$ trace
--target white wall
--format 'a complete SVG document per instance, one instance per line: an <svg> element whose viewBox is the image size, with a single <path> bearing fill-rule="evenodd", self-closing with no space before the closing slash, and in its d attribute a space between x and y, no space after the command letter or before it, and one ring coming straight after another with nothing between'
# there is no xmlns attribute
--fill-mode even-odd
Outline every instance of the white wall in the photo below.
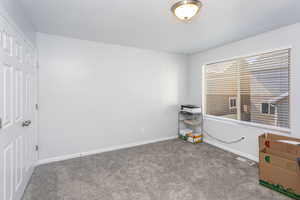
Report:
<svg viewBox="0 0 300 200"><path fill-rule="evenodd" d="M45 159L77 153L148 141L177 135L177 113L178 105L185 102L187 81L187 57L185 56L121 46L93 42L37 33L37 42L39 53L39 74L40 84L39 88L40 118L39 142L40 146L40 159Z"/></svg>
<svg viewBox="0 0 300 200"><path fill-rule="evenodd" d="M189 102L194 104L201 105L202 101L202 97L201 93L202 89L202 65L219 60L242 56L254 54L280 48L292 47L291 60L291 114L291 136L300 138L300 125L299 121L300 117L300 92L299 94L300 86L300 23L262 34L217 48L191 55L189 59L188 80L189 80L188 85ZM246 139L243 142L235 144L227 145L222 144L208 137L204 139L213 144L246 156L253 159L257 159L258 155L258 144L257 139L259 135L265 132L274 132L274 130L268 130L260 128L252 127L233 122L228 122L211 119L205 119L205 129L212 135L227 140L233 140L245 135Z"/></svg>
<svg viewBox="0 0 300 200"><path fill-rule="evenodd" d="M21 6L20 1L16 0L0 0L0 14L1 16L6 18L8 22L14 26L18 27L18 28L25 36L33 45L35 45L36 35L34 26L31 23L25 12L23 10Z"/></svg>

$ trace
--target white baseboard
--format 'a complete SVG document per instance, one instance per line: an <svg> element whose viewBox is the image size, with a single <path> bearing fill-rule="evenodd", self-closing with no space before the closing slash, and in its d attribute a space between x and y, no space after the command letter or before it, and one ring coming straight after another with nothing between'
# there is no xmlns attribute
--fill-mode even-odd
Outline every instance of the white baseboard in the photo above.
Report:
<svg viewBox="0 0 300 200"><path fill-rule="evenodd" d="M226 151L229 151L230 152L246 158L253 161L258 162L259 160L259 158L250 154L243 152L237 150L221 144L213 142L214 141L204 140L204 142L217 147Z"/></svg>
<svg viewBox="0 0 300 200"><path fill-rule="evenodd" d="M170 137L163 138L151 140L140 142L133 143L122 145L114 146L106 148L98 149L85 152L78 153L65 155L56 157L39 160L36 165L40 165L54 162L71 159L74 158L96 154L117 150L133 147L147 144L159 142L174 139L178 137L179 136L172 136Z"/></svg>
<svg viewBox="0 0 300 200"><path fill-rule="evenodd" d="M40 165L59 161L86 156L96 154L112 151L117 150L133 147L148 144L174 139L178 137L179 136L172 136L170 137L162 138L158 139L145 141L116 146L114 146L106 148L98 149L85 152L78 153L65 155L56 157L39 160L36 165ZM258 157L256 157L250 154L233 149L224 145L207 140L204 140L204 142L222 149L226 151L228 151L251 160L257 162L259 161Z"/></svg>

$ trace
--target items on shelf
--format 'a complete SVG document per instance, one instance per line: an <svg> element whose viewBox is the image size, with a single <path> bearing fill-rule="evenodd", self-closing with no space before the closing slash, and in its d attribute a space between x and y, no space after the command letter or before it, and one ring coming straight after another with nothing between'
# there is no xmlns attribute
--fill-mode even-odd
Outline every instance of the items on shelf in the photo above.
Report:
<svg viewBox="0 0 300 200"><path fill-rule="evenodd" d="M201 112L201 108L193 105L182 105L178 115L178 132L179 138L192 143L199 143L203 142L202 128L203 120L202 114Z"/></svg>
<svg viewBox="0 0 300 200"><path fill-rule="evenodd" d="M180 130L180 135L185 136L187 136L193 133L193 130L189 129L182 129L184 130Z"/></svg>
<svg viewBox="0 0 300 200"><path fill-rule="evenodd" d="M183 111L191 113L201 113L202 111L203 110L199 107L194 105L181 105L181 111Z"/></svg>
<svg viewBox="0 0 300 200"><path fill-rule="evenodd" d="M198 143L202 142L202 134L200 133L193 133L193 130L189 129L182 129L181 131L180 129L180 134L179 136L180 138L192 143Z"/></svg>
<svg viewBox="0 0 300 200"><path fill-rule="evenodd" d="M196 120L183 120L184 123L191 125L199 125L202 123L200 121Z"/></svg>

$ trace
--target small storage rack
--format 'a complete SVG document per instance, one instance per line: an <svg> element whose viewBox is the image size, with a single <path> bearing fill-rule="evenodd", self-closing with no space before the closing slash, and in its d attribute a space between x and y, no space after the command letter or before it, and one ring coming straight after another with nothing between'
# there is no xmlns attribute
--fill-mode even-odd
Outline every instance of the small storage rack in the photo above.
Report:
<svg viewBox="0 0 300 200"><path fill-rule="evenodd" d="M178 113L178 137L186 141L190 142L194 144L203 142L203 132L202 134L203 126L203 116L201 110L201 108L193 105L182 105L180 110Z"/></svg>

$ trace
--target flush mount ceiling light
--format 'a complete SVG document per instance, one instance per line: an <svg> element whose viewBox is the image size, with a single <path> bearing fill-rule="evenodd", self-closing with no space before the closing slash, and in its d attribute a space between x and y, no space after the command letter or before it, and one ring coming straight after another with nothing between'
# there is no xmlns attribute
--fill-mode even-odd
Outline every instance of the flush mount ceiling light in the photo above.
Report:
<svg viewBox="0 0 300 200"><path fill-rule="evenodd" d="M202 4L200 1L196 0L183 0L174 4L171 8L172 13L180 20L185 21L189 21L195 16L199 13L201 6L202 8Z"/></svg>

